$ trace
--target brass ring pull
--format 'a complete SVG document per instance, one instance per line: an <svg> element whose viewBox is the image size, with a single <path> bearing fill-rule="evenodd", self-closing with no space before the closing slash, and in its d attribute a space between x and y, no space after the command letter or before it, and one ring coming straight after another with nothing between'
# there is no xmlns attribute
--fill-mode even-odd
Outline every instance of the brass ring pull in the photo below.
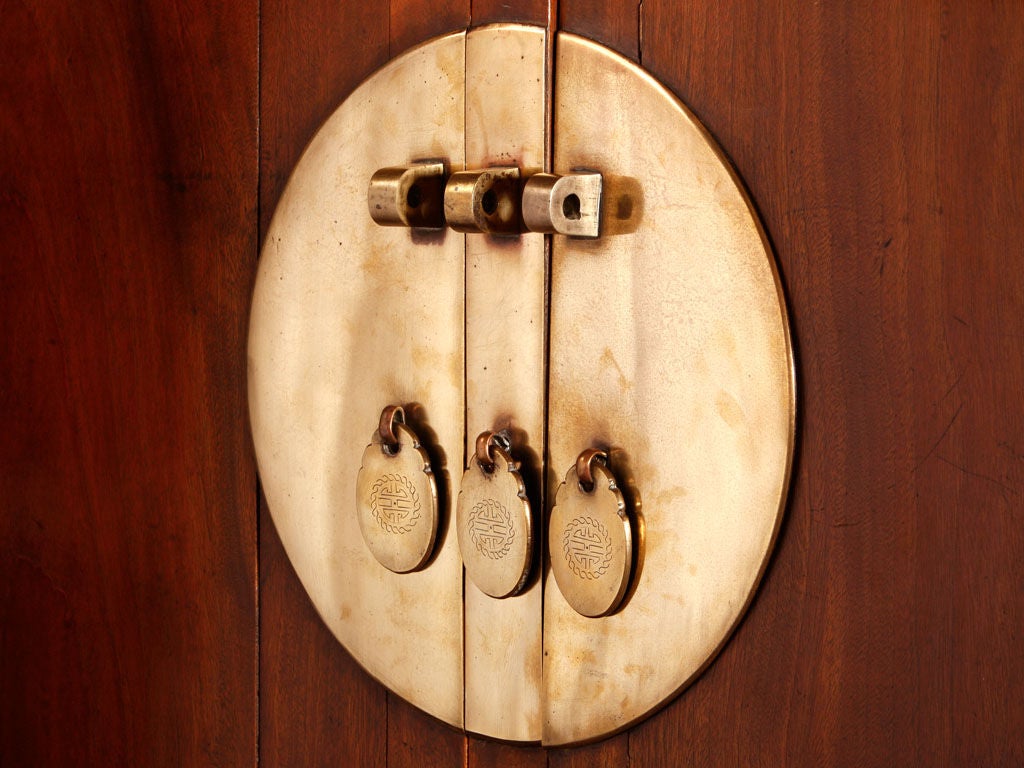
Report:
<svg viewBox="0 0 1024 768"><path fill-rule="evenodd" d="M510 451L511 443L504 435L490 431L484 431L477 437L475 445L475 460L480 469L487 474L492 473L496 467L492 450L496 447L506 452Z"/></svg>
<svg viewBox="0 0 1024 768"><path fill-rule="evenodd" d="M594 489L594 482L592 470L592 464L596 461L603 465L607 465L608 456L606 452L599 449L589 448L581 452L576 461L576 472L580 488L582 490L589 493Z"/></svg>
<svg viewBox="0 0 1024 768"><path fill-rule="evenodd" d="M500 599L520 593L528 583L533 556L535 526L528 494L517 463L511 456L511 441L507 432L484 431L476 439L474 448L463 476L455 513L458 541L468 583L472 582L483 594Z"/></svg>
<svg viewBox="0 0 1024 768"><path fill-rule="evenodd" d="M439 526L438 494L437 483L428 453L413 430L405 422L404 409L398 405L389 405L382 410L379 423L363 453L355 488L356 515L364 543L380 565L394 573L406 573L425 567L434 550Z"/></svg>
<svg viewBox="0 0 1024 768"><path fill-rule="evenodd" d="M382 450L389 455L394 455L400 448L400 441L394 432L394 423L405 424L404 407L397 405L389 405L382 410L378 430L381 441Z"/></svg>

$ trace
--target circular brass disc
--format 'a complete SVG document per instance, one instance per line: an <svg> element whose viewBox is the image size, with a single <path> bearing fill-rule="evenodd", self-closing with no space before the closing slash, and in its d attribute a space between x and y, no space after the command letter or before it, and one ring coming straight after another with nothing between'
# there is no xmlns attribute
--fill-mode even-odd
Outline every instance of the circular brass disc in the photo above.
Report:
<svg viewBox="0 0 1024 768"><path fill-rule="evenodd" d="M549 572L546 580L544 629L545 743L558 745L594 739L628 727L671 699L709 663L737 625L763 572L784 509L794 440L795 390L788 321L774 260L752 206L727 161L698 121L669 91L633 63L591 41L561 33L557 44L554 105L554 173L580 168L600 170L604 177L602 236L592 241L553 237L550 312L549 455L555 472L564 473L584 447L606 448L611 468L638 519L640 570L620 611L596 620L579 615L565 600Z"/></svg>
<svg viewBox="0 0 1024 768"><path fill-rule="evenodd" d="M619 610L598 618L582 617L562 596L549 568L543 575L544 600L533 627L543 624L543 675L523 676L522 698L509 700L505 687L491 686L499 715L533 706L543 713L543 742L552 746L593 740L630 726L668 701L707 666L738 624L765 567L785 504L794 441L795 391L788 322L774 260L749 199L718 148L686 107L641 68L593 42L562 33L557 40L552 111L554 174L589 168L603 175L601 236L593 241L552 236L549 315L548 376L547 446L536 429L528 437L548 465L539 477L561 478L585 448L602 448L633 520L635 572ZM312 139L280 200L261 252L249 334L249 400L256 456L271 515L296 572L325 623L361 665L391 690L446 723L464 724L464 677L463 572L451 509L460 492L466 435L466 338L475 331L466 311L466 238L450 231L426 235L374 224L367 211L367 182L379 168L440 159L450 171L465 168L467 36L460 32L428 43L390 62L355 91ZM357 477L366 445L384 407L403 405L408 423L428 452L440 502L436 544L421 568L395 574L379 562L364 540L355 508ZM487 46L488 65L502 73L525 67L519 47ZM503 319L490 325L488 345L515 344L519 328ZM508 671L524 668L523 659L507 658ZM503 28L501 38L515 44L514 29ZM475 280L490 266L480 255ZM504 144L487 149L494 156L510 151ZM536 510L539 530L548 510Z"/></svg>

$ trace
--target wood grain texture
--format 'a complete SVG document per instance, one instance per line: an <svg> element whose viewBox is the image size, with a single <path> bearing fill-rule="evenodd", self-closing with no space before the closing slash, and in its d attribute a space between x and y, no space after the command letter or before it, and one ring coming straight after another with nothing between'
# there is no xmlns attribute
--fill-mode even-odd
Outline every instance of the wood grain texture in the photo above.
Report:
<svg viewBox="0 0 1024 768"><path fill-rule="evenodd" d="M557 17L557 0L472 0L471 15L472 26L482 26L487 24L511 22L544 26L548 25L549 13L553 13Z"/></svg>
<svg viewBox="0 0 1024 768"><path fill-rule="evenodd" d="M627 732L598 743L580 747L552 750L548 751L548 765L552 768L627 768L638 765L630 761L629 744L629 733Z"/></svg>
<svg viewBox="0 0 1024 768"><path fill-rule="evenodd" d="M526 746L497 742L477 737L469 737L467 748L467 767L472 768L489 768L493 767L510 768L542 768L548 765L548 752L541 746Z"/></svg>
<svg viewBox="0 0 1024 768"><path fill-rule="evenodd" d="M430 716L389 692L388 697L388 725L387 764L389 768L444 768L466 764L466 738L461 732Z"/></svg>
<svg viewBox="0 0 1024 768"><path fill-rule="evenodd" d="M257 4L243 1L221 11L182 1L60 5L4 3L0 44L0 409L0 671L0 765L253 765L256 759L256 644L255 475L245 425L245 320L256 249Z"/></svg>
<svg viewBox="0 0 1024 768"><path fill-rule="evenodd" d="M641 4L633 1L627 2L620 0L560 0L558 9L559 15L559 29L586 37L597 41L634 61L639 60Z"/></svg>

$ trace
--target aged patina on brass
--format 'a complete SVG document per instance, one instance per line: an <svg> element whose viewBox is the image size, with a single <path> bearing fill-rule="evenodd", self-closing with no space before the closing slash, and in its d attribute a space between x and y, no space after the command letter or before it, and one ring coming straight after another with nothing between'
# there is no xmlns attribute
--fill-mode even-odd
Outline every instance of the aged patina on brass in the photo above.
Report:
<svg viewBox="0 0 1024 768"><path fill-rule="evenodd" d="M541 511L546 502L542 458L545 454L547 297L547 257L545 236L532 232L509 238L469 232L465 237L466 269L466 390L465 457L473 456L476 436L485 431L510 433L518 460L535 508ZM533 577L518 594L500 600L487 595L468 577L465 581L464 631L465 675L465 726L468 731L510 741L540 742L543 734L542 579ZM466 165L470 170L513 165L526 177L545 170L547 126L545 60L550 41L542 28L497 24L469 31L466 43Z"/></svg>
<svg viewBox="0 0 1024 768"><path fill-rule="evenodd" d="M263 247L250 332L250 407L259 466L272 515L296 570L326 623L365 668L395 692L451 724L498 739L561 745L593 740L630 726L678 694L708 665L736 627L760 580L784 510L794 443L795 387L786 308L770 247L742 186L707 132L673 95L634 64L586 39L560 33L555 46L539 28L499 24L441 38L398 58L359 88L317 135L288 185ZM432 554L406 574L382 566L358 525L356 478L368 431L383 403L406 404L408 426L428 451L438 483L438 532ZM529 566L497 587L479 588L469 562L463 582L454 509L481 430L511 436L525 482L513 498L530 498L547 559L538 578ZM579 518L599 521L608 534L608 590L576 589L556 561ZM430 157L469 191L444 214L446 228L424 234L408 211L423 203L402 177ZM487 183L479 187L475 214L472 185L501 168L517 170L519 181L505 185L500 226L488 221ZM600 181L597 200L575 192L581 207L560 188L580 172ZM574 578L606 560L577 557ZM371 217L374 206L374 186L387 202Z"/></svg>
<svg viewBox="0 0 1024 768"><path fill-rule="evenodd" d="M296 572L325 624L366 671L400 696L447 723L463 727L463 571L454 528L446 523L463 474L464 413L465 250L463 238L445 229L422 237L415 230L377 225L367 212L367 182L378 169L408 165L424 158L439 158L448 169L464 169L465 32L438 39L394 59L355 90L313 137L282 194L261 250L252 307L248 345L250 418L259 471L270 514ZM368 439L386 404L403 404L407 424L430 452L442 506L434 551L424 568L398 574L380 565L363 538L356 509L356 481Z"/></svg>
<svg viewBox="0 0 1024 768"><path fill-rule="evenodd" d="M447 224L457 231L466 233L517 234L521 231L520 222L519 169L515 167L497 167L474 171L461 171L453 174L446 185L444 197L444 213Z"/></svg>

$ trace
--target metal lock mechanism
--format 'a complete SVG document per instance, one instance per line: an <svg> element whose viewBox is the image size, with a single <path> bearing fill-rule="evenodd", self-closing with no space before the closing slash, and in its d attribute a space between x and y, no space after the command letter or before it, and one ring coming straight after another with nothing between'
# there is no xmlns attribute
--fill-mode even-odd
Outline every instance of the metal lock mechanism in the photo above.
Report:
<svg viewBox="0 0 1024 768"><path fill-rule="evenodd" d="M445 189L444 204L446 219L451 227L458 232L504 234L517 234L521 231L519 209L517 201L520 173L517 167L503 167L474 171L463 171L454 173Z"/></svg>
<svg viewBox="0 0 1024 768"><path fill-rule="evenodd" d="M751 603L784 511L794 444L795 390L788 318L774 259L752 204L711 136L675 96L632 62L582 37L521 25L493 25L442 36L395 58L352 93L312 138L281 198L263 245L253 301L248 350L250 415L258 465L271 516L296 572L326 625L365 670L398 695L452 726L501 740L557 746L589 741L626 729L677 695L713 660Z"/></svg>
<svg viewBox="0 0 1024 768"><path fill-rule="evenodd" d="M599 237L602 184L601 173L576 170L565 176L537 172L524 180L517 167L496 167L473 171L459 171L447 177L442 163L426 162L404 166L379 169L371 178L368 191L368 204L371 217L380 225L432 229L443 228L446 224L458 232L516 235L525 231L594 238Z"/></svg>
<svg viewBox="0 0 1024 768"><path fill-rule="evenodd" d="M369 212L374 221L384 226L402 226L416 228L437 229L444 226L443 196L447 176L444 163L429 161L396 168L387 168L377 171L370 180L368 195Z"/></svg>
<svg viewBox="0 0 1024 768"><path fill-rule="evenodd" d="M600 220L602 181L601 173L581 171L575 171L565 176L542 173L534 174L524 186L522 202L523 218L527 229L536 232L583 237L598 237L600 232Z"/></svg>

